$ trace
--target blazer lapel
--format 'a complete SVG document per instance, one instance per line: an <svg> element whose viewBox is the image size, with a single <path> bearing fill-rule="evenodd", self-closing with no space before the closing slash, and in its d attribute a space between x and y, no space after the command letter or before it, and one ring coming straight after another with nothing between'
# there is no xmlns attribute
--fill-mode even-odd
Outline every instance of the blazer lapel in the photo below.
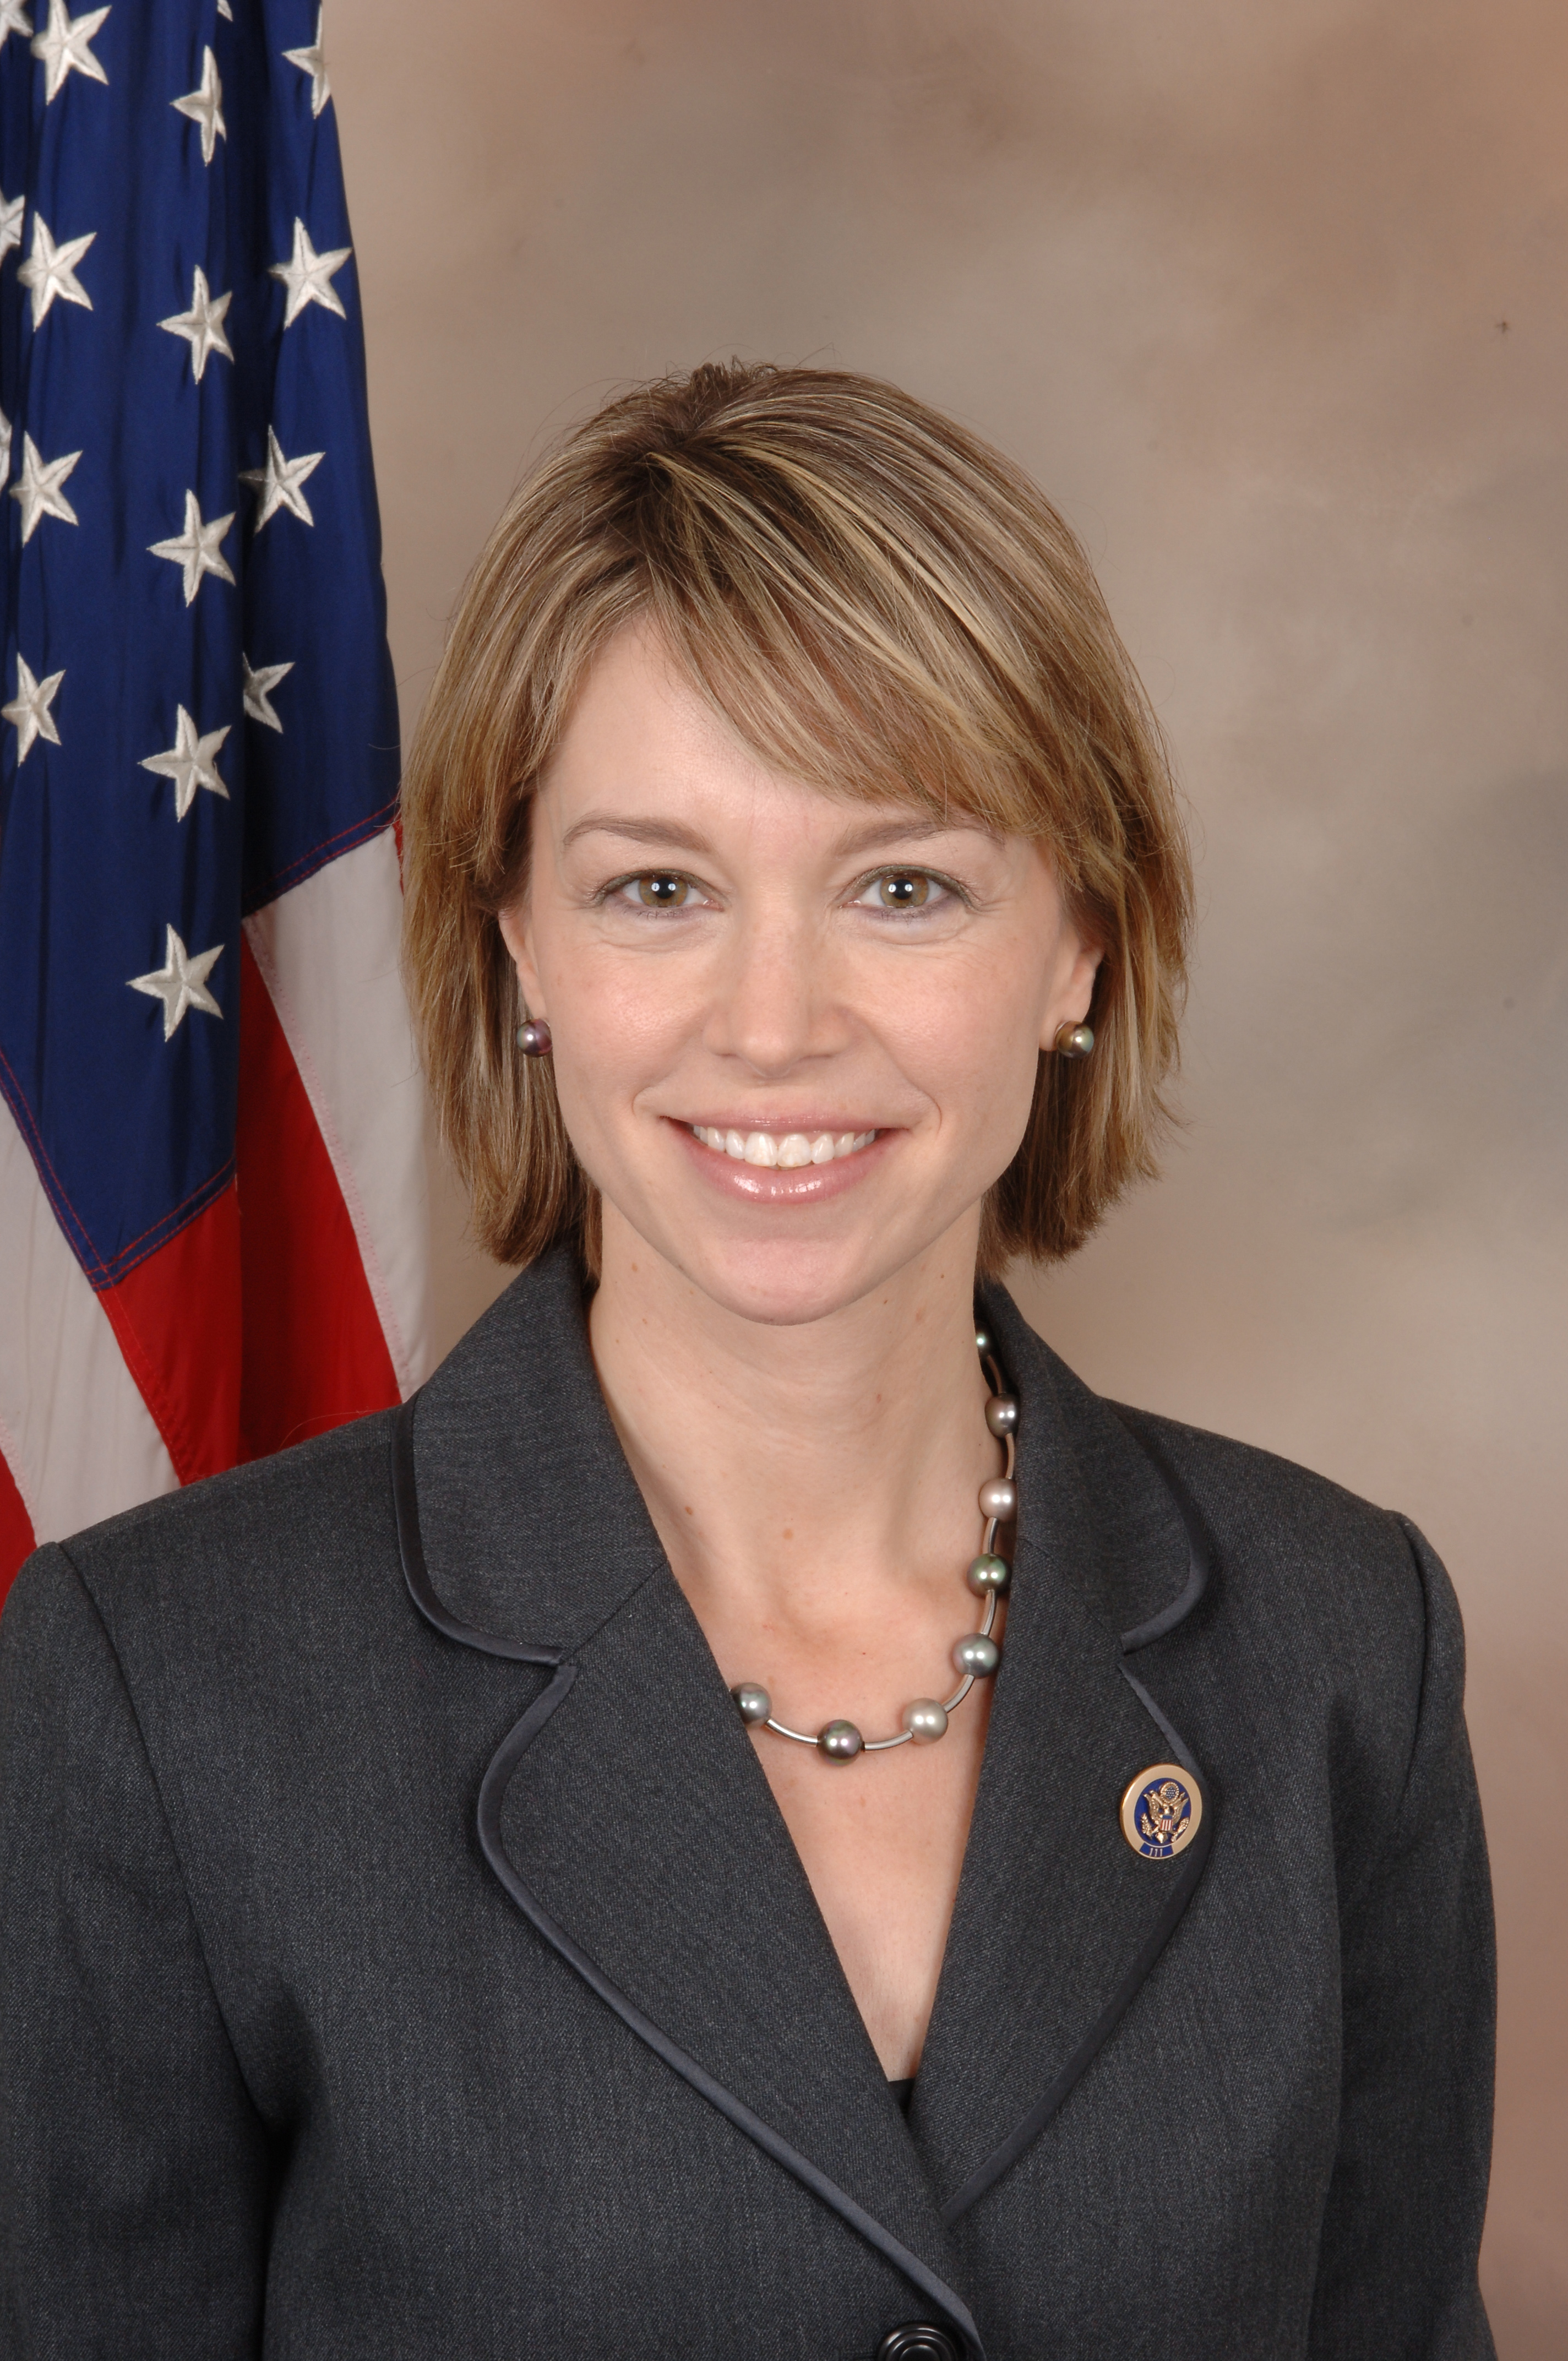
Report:
<svg viewBox="0 0 1568 2361"><path fill-rule="evenodd" d="M1020 1403L1018 1535L1003 1669L997 1678L981 1780L940 1984L916 2085L913 2128L942 2195L944 2219L954 2221L1041 2135L1135 1997L1201 1878L1215 1817L1210 1784L1128 1664L1125 1645L1163 1635L1202 1593L1203 1547L1173 1492L1120 1418L1077 1383L998 1293L984 1306ZM1137 1856L1121 1834L1119 1806L1126 1784L1151 1763L1175 1759L1198 1778L1206 1806L1198 1835L1184 1853L1161 1862Z"/></svg>
<svg viewBox="0 0 1568 2361"><path fill-rule="evenodd" d="M402 1429L400 1517L410 1588L426 1618L449 1639L554 1668L542 1691L536 1675L519 1694L528 1706L490 1763L479 1797L479 1837L491 1866L524 1916L623 2021L710 2103L894 2262L977 2356L981 2341L955 2284L956 2263L929 2177L886 2084L795 1852L705 1640L674 1580L617 1441L591 1367L575 1269L555 1256L516 1284L439 1371Z"/></svg>

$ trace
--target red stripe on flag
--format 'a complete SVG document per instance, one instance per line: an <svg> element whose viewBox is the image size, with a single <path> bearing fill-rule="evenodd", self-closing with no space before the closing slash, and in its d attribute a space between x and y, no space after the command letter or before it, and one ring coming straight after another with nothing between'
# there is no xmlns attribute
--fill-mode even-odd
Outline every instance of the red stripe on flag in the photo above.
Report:
<svg viewBox="0 0 1568 2361"><path fill-rule="evenodd" d="M399 1400L398 1385L346 1207L302 1080L249 946L242 940L240 1080L236 1182L120 1281L97 1296L183 1484ZM8 1470L0 1481L0 1576L32 1545L31 1529Z"/></svg>
<svg viewBox="0 0 1568 2361"><path fill-rule="evenodd" d="M123 1279L99 1295L125 1359L163 1437L181 1484L234 1465L239 1426L240 1237L236 1192L233 1185Z"/></svg>
<svg viewBox="0 0 1568 2361"><path fill-rule="evenodd" d="M346 1206L306 1092L247 939L242 949L240 1092L236 1149L243 1265L243 1371L238 1456L255 1458L373 1410L396 1405L400 1391Z"/></svg>
<svg viewBox="0 0 1568 2361"><path fill-rule="evenodd" d="M0 1599L2 1603L16 1573L36 1544L33 1528L18 1488L5 1455L0 1453Z"/></svg>

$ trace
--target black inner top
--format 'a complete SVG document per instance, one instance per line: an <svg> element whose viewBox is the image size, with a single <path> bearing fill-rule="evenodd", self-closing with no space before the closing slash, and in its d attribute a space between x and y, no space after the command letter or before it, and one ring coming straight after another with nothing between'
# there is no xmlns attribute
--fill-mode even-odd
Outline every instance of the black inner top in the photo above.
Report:
<svg viewBox="0 0 1568 2361"><path fill-rule="evenodd" d="M888 2086L892 2094L903 2112L907 2115L913 2098L916 2078L912 2076L905 2079L889 2079Z"/></svg>

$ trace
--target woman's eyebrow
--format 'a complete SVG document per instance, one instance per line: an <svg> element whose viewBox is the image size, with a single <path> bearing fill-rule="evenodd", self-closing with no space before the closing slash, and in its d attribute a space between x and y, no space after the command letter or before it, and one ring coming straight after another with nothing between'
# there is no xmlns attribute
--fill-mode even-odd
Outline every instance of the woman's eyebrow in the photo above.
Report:
<svg viewBox="0 0 1568 2361"><path fill-rule="evenodd" d="M651 819L609 813L590 813L572 825L565 833L560 849L564 851L583 836L602 832L641 845L675 848L701 855L711 849L708 840L699 832L675 820Z"/></svg>
<svg viewBox="0 0 1568 2361"><path fill-rule="evenodd" d="M866 853L889 845L904 845L945 837L979 834L995 842L997 833L981 822L962 817L945 820L927 814L908 813L848 829L839 840L834 851L842 855Z"/></svg>
<svg viewBox="0 0 1568 2361"><path fill-rule="evenodd" d="M847 829L833 846L835 856L845 857L872 852L890 845L903 846L953 835L979 834L994 840L994 831L966 818L944 820L927 814L913 812L873 819ZM586 835L603 834L647 847L676 849L699 856L712 851L711 841L701 832L680 821L602 812L589 812L565 830L560 846L563 852Z"/></svg>

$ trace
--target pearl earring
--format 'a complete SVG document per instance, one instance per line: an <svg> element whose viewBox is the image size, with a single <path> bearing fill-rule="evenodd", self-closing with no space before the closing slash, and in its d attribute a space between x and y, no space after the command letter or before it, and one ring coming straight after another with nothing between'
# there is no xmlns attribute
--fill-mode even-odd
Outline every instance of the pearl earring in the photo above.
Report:
<svg viewBox="0 0 1568 2361"><path fill-rule="evenodd" d="M524 1055L531 1057L544 1057L552 1050L552 1038L549 1026L542 1020L525 1022L516 1030L516 1045Z"/></svg>
<svg viewBox="0 0 1568 2361"><path fill-rule="evenodd" d="M1087 1024L1073 1025L1064 1024L1056 1034L1053 1046L1056 1053L1065 1059L1075 1060L1086 1059L1093 1050L1095 1037L1093 1031Z"/></svg>

